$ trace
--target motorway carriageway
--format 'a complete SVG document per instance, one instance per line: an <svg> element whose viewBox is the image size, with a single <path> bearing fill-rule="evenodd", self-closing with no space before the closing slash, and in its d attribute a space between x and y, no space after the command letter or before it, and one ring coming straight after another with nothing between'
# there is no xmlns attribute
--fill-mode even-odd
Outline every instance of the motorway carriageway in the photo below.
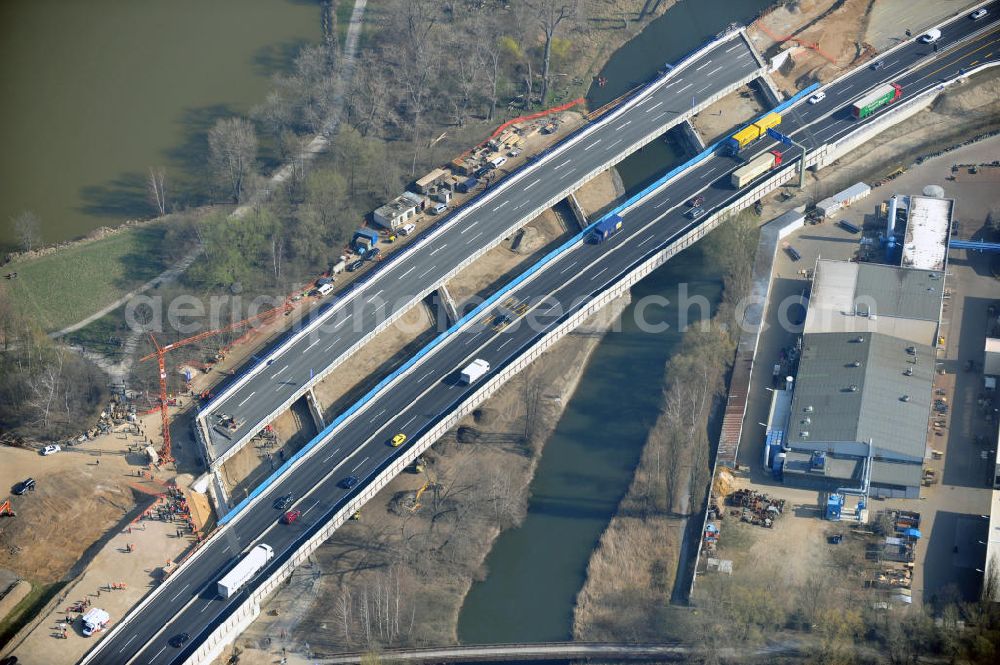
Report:
<svg viewBox="0 0 1000 665"><path fill-rule="evenodd" d="M302 336L283 351L274 351L246 383L231 392L225 390L197 416L207 424L210 458L215 461L239 441L259 431L271 413L288 400L301 394L313 376L342 361L351 347L368 337L378 323L439 283L467 257L494 242L511 226L528 221L525 216L574 185L579 186L584 175L610 160L619 161L629 154L622 151L663 126L676 116L758 69L759 65L743 38L738 36L715 47L698 60L678 69L668 81L652 83L655 90L634 106L613 113L594 123L588 136L551 150L542 162L528 164L487 191L478 201L453 213L454 225L416 249L409 249L367 277L369 281L337 305L340 309L314 331ZM239 428L224 435L216 427L219 413L234 417Z"/></svg>
<svg viewBox="0 0 1000 665"><path fill-rule="evenodd" d="M168 578L168 587L111 641L103 644L91 662L113 664L128 662L159 664L181 662L204 636L248 596L248 588L226 601L217 597L214 583L255 542L268 543L277 552L267 571L284 562L299 544L320 528L330 517L398 454L454 408L474 389L457 384L457 372L474 358L485 358L496 372L592 296L610 287L623 275L698 224L684 218L685 201L698 194L706 196L705 209L719 208L739 195L729 184L729 173L741 163L730 157L714 156L625 212L623 231L602 244L579 243L505 296L500 305L478 316L477 324L451 336L383 395L373 400L313 450L309 459L279 479L258 501L250 505L225 529L206 543L197 560ZM826 88L828 98L818 105L800 104L786 113L782 128L802 141L812 136L831 141L853 130L857 121L843 122L849 103L876 84L898 81L909 96L938 85L940 77L999 56L996 26L974 40L951 50L949 43L987 25L987 18L971 26L962 18L945 27L937 59L910 73L900 73L932 52L929 46L911 44L892 53L883 71L864 69ZM288 492L303 515L292 526L277 523L281 513L271 503ZM492 324L499 313L523 309L523 315L498 332ZM169 648L167 641L182 631L192 635L187 648ZM337 486L348 475L359 477L360 483L350 492ZM387 442L398 432L409 436L403 448L391 448ZM771 148L759 143L743 160ZM995 19L995 6L991 5L989 20ZM784 168L797 168L796 159Z"/></svg>

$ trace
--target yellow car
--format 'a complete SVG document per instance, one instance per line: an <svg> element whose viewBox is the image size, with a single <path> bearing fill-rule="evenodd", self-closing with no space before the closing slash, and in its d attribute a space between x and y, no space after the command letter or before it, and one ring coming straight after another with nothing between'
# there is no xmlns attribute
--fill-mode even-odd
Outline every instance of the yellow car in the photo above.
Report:
<svg viewBox="0 0 1000 665"><path fill-rule="evenodd" d="M398 447L402 445L406 440L406 435L402 433L399 433L392 438L391 443L392 447Z"/></svg>

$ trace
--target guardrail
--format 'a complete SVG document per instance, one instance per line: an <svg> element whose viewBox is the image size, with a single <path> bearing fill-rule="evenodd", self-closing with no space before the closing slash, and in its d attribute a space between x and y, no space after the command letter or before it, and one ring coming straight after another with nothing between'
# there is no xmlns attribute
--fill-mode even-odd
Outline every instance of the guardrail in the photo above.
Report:
<svg viewBox="0 0 1000 665"><path fill-rule="evenodd" d="M299 339L327 321L348 302L357 291L381 275L403 256L424 246L451 228L472 211L496 197L510 184L521 179L538 167L557 157L570 144L582 140L606 122L610 122L661 86L685 65L721 44L743 36L743 30L735 30L707 42L698 49L680 59L668 72L650 82L626 103L597 122L583 127L560 141L514 172L501 186L480 192L455 213L435 224L416 242L391 255L378 269L364 276L338 297L331 307L290 338L282 342L270 355L282 353ZM436 289L439 283L445 282L543 211L598 174L653 140L668 128L688 118L739 86L760 75L760 70L658 127L645 137L618 152L617 156L584 175L543 205L525 212L520 221L495 236L495 240L468 257L438 281L424 289L385 318L365 337L340 354L337 359L313 375L312 379L270 412L260 423L270 422L299 398L305 389L326 377L347 357L366 343L369 338L391 325L411 307ZM258 373L268 363L263 359L227 387L203 408L196 418L199 437L206 450L212 453L211 436L206 420L216 405ZM214 469L239 451L255 432L255 427L236 441L221 455L210 461Z"/></svg>

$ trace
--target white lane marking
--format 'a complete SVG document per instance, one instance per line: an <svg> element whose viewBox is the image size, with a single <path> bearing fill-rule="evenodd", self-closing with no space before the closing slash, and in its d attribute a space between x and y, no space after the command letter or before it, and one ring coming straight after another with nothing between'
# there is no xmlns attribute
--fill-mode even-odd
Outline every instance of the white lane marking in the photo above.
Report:
<svg viewBox="0 0 1000 665"><path fill-rule="evenodd" d="M370 457L365 457L365 458L355 466L352 470L352 472L354 472L370 459Z"/></svg>
<svg viewBox="0 0 1000 665"><path fill-rule="evenodd" d="M492 209L493 212L495 212L501 208L508 203L509 203L509 199L504 201Z"/></svg>
<svg viewBox="0 0 1000 665"><path fill-rule="evenodd" d="M336 341L334 341L323 350L328 351L332 348L332 347L336 345Z"/></svg>
<svg viewBox="0 0 1000 665"><path fill-rule="evenodd" d="M278 373L279 374L288 368L288 366L287 364L275 372L275 377Z"/></svg>
<svg viewBox="0 0 1000 665"><path fill-rule="evenodd" d="M659 119L670 113L670 111L667 111L663 112L658 115L653 119L654 121Z"/></svg>
<svg viewBox="0 0 1000 665"><path fill-rule="evenodd" d="M657 209L662 207L667 204L670 200L669 196L656 205L655 204L654 209Z"/></svg>
<svg viewBox="0 0 1000 665"><path fill-rule="evenodd" d="M429 253L432 256L436 254L438 252L444 249L447 245L447 243L443 244L439 247Z"/></svg>
<svg viewBox="0 0 1000 665"><path fill-rule="evenodd" d="M467 339L462 343L466 345L467 345L475 340L475 335L469 334L471 335L467 335Z"/></svg>
<svg viewBox="0 0 1000 665"><path fill-rule="evenodd" d="M685 86L677 91L679 93L684 91L693 86L693 83L689 83L689 84Z"/></svg>
<svg viewBox="0 0 1000 665"><path fill-rule="evenodd" d="M418 382L422 382L425 380L434 373L434 369L426 373L420 378Z"/></svg>
<svg viewBox="0 0 1000 665"><path fill-rule="evenodd" d="M470 244L474 241L479 237L483 235L483 231L481 231L474 236L470 238L469 239L466 244Z"/></svg>
<svg viewBox="0 0 1000 665"><path fill-rule="evenodd" d="M163 652L166 648L165 644L153 657L150 661L150 663L151 663L157 659Z"/></svg>
<svg viewBox="0 0 1000 665"><path fill-rule="evenodd" d="M400 278L404 277L414 270L416 266L411 266L410 268L401 275L400 274Z"/></svg>
<svg viewBox="0 0 1000 665"><path fill-rule="evenodd" d="M570 163L571 159L568 159L558 165L553 167L553 170L557 170L562 167Z"/></svg>
<svg viewBox="0 0 1000 665"><path fill-rule="evenodd" d="M574 266L576 265L577 261L574 261L561 271L560 270L560 274L563 274L568 271Z"/></svg>
<svg viewBox="0 0 1000 665"><path fill-rule="evenodd" d="M210 605L209 603L206 603L203 608L199 613L203 613Z"/></svg>
<svg viewBox="0 0 1000 665"><path fill-rule="evenodd" d="M663 105L664 101L661 101L656 104L652 106L647 109L646 110L647 113L650 112Z"/></svg>
<svg viewBox="0 0 1000 665"><path fill-rule="evenodd" d="M303 348L303 353L305 353L310 350L310 349L321 341L318 337L316 340L315 340L304 349Z"/></svg>
<svg viewBox="0 0 1000 665"><path fill-rule="evenodd" d="M620 127L624 127L630 124L631 124L632 120L628 120L620 125Z"/></svg>
<svg viewBox="0 0 1000 665"><path fill-rule="evenodd" d="M524 188L525 191L529 189L540 182L540 178L538 178Z"/></svg>
<svg viewBox="0 0 1000 665"><path fill-rule="evenodd" d="M897 59L898 60L894 60L885 64L885 67L890 67L894 64L895 64L900 61Z"/></svg>
<svg viewBox="0 0 1000 665"><path fill-rule="evenodd" d="M840 90L841 93L845 93L855 87L855 84L851 83L853 84L847 86Z"/></svg>
<svg viewBox="0 0 1000 665"><path fill-rule="evenodd" d="M257 391L253 391L245 398L240 402L239 401L238 407L241 406L253 396L256 392Z"/></svg>
<svg viewBox="0 0 1000 665"><path fill-rule="evenodd" d="M328 461L333 457L334 457L339 450L339 447L333 450L323 461L324 463Z"/></svg>
<svg viewBox="0 0 1000 665"><path fill-rule="evenodd" d="M706 169L705 169L703 174L698 178L700 179L704 179L714 173L713 171Z"/></svg>
<svg viewBox="0 0 1000 665"><path fill-rule="evenodd" d="M374 423L379 417L386 412L386 409L383 409L377 413L370 421L370 423Z"/></svg>
<svg viewBox="0 0 1000 665"><path fill-rule="evenodd" d="M379 289L379 290L365 301L369 303L376 298L382 293L384 289Z"/></svg>
<svg viewBox="0 0 1000 665"><path fill-rule="evenodd" d="M187 583L171 600L171 602L174 602L190 585L190 583Z"/></svg>
<svg viewBox="0 0 1000 665"><path fill-rule="evenodd" d="M514 210L518 210L528 204L528 201L525 201L523 202L514 208Z"/></svg>
<svg viewBox="0 0 1000 665"><path fill-rule="evenodd" d="M602 269L602 270L595 274L591 277L591 281L595 280L595 279L608 270L608 266Z"/></svg>
<svg viewBox="0 0 1000 665"><path fill-rule="evenodd" d="M652 240L655 237L651 235L639 243L638 244L640 247L645 244Z"/></svg>
<svg viewBox="0 0 1000 665"><path fill-rule="evenodd" d="M418 414L415 414L408 420L403 424L402 429L405 429L404 430L416 419L417 415Z"/></svg>
<svg viewBox="0 0 1000 665"><path fill-rule="evenodd" d="M513 338L510 338L505 341L498 347L498 351L501 349L513 340Z"/></svg>
<svg viewBox="0 0 1000 665"><path fill-rule="evenodd" d="M703 92L711 87L711 84L709 84L701 88L696 91L696 94L699 94Z"/></svg>
<svg viewBox="0 0 1000 665"><path fill-rule="evenodd" d="M749 53L751 52L745 51L741 53L736 57L748 57L752 54Z"/></svg>
<svg viewBox="0 0 1000 665"><path fill-rule="evenodd" d="M608 148L605 149L609 149L613 148L624 140L625 139L618 139L618 140L606 147Z"/></svg>
<svg viewBox="0 0 1000 665"><path fill-rule="evenodd" d="M725 50L726 53L728 53L741 46L741 45L742 44L738 43Z"/></svg>
<svg viewBox="0 0 1000 665"><path fill-rule="evenodd" d="M720 66L705 75L707 76L711 76L724 68Z"/></svg>
<svg viewBox="0 0 1000 665"><path fill-rule="evenodd" d="M592 143L584 148L585 151L588 150L596 145L602 141L602 139L598 139Z"/></svg>
<svg viewBox="0 0 1000 665"><path fill-rule="evenodd" d="M319 504L318 503L314 503L301 514L301 517L303 517L315 507Z"/></svg>
<svg viewBox="0 0 1000 665"><path fill-rule="evenodd" d="M275 392L280 392L282 390L283 386L278 386L275 390Z"/></svg>
<svg viewBox="0 0 1000 665"><path fill-rule="evenodd" d="M232 546L227 545L223 552L227 552L230 551L230 547Z"/></svg>
<svg viewBox="0 0 1000 665"><path fill-rule="evenodd" d="M695 68L695 71L699 71L710 64L711 64L712 60L710 59L706 61L706 62L699 66Z"/></svg>
<svg viewBox="0 0 1000 665"><path fill-rule="evenodd" d="M435 267L431 267L419 276L421 278L425 276L435 269L433 268Z"/></svg>
<svg viewBox="0 0 1000 665"><path fill-rule="evenodd" d="M135 638L136 638L137 634L133 634L132 636L125 644L120 650L119 653L122 653Z"/></svg>
<svg viewBox="0 0 1000 665"><path fill-rule="evenodd" d="M350 318L351 314L348 314L344 319L340 321L334 326L334 330L338 329L341 326Z"/></svg>
<svg viewBox="0 0 1000 665"><path fill-rule="evenodd" d="M560 177L560 179L567 177L571 175L575 172L575 168L571 168L564 172Z"/></svg>

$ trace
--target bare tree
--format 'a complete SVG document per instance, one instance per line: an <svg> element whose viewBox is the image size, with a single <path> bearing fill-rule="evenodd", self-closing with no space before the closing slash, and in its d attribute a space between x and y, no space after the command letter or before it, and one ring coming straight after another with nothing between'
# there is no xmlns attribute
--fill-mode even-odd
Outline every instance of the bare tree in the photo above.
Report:
<svg viewBox="0 0 1000 665"><path fill-rule="evenodd" d="M536 0L528 4L535 12L538 25L543 30L544 39L541 100L544 107L547 101L550 79L550 65L553 42L560 25L572 23L578 16L580 12L580 0Z"/></svg>
<svg viewBox="0 0 1000 665"><path fill-rule="evenodd" d="M150 201L161 216L165 215L167 210L166 193L166 169L162 166L158 167L150 167L147 182L147 189Z"/></svg>
<svg viewBox="0 0 1000 665"><path fill-rule="evenodd" d="M243 118L219 119L209 132L208 138L210 153L210 160L214 174L221 186L229 189L230 196L236 203L243 199L246 186L254 171L254 163L256 158L258 145L255 129L251 122Z"/></svg>
<svg viewBox="0 0 1000 665"><path fill-rule="evenodd" d="M25 210L20 213L11 219L11 224L21 246L26 251L30 251L41 242L40 227L40 220L33 212Z"/></svg>

